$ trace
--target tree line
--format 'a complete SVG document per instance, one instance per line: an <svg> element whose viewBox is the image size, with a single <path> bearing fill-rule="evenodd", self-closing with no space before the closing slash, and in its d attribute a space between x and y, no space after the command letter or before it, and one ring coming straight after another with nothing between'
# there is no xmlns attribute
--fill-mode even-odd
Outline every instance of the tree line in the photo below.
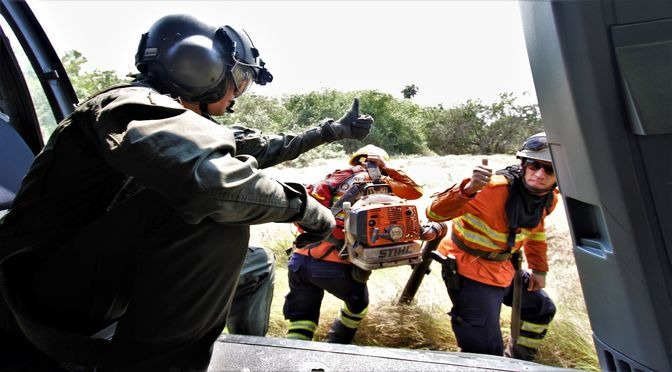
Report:
<svg viewBox="0 0 672 372"><path fill-rule="evenodd" d="M497 102L489 104L473 99L446 109L441 105L429 107L417 105L411 100L419 88L414 84L404 87L401 92L405 98L396 98L392 95L374 90L344 92L328 89L302 94L291 94L278 97L271 97L249 93L237 99L234 113L216 119L227 126L236 124L258 129L265 133L291 132L296 133L313 127L325 118L337 119L349 108L354 97L360 97L360 112L372 115L375 120L374 128L365 141L383 148L391 154L418 154L425 155L514 153L527 136L543 130L540 112L536 104L525 105L517 103L517 98L511 93L501 93ZM97 69L87 72L82 68L88 61L81 53L73 50L60 57L78 97L82 100L112 85L131 81L130 77L120 78L114 71ZM315 149L301 158L306 160L341 152L351 153L361 146L361 141L345 140ZM38 113L49 111L46 101L36 103Z"/></svg>

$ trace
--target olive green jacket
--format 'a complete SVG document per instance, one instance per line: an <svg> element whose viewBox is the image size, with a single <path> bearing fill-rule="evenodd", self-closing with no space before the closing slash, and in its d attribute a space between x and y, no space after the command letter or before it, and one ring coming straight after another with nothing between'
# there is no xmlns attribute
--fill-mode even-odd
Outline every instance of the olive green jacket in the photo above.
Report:
<svg viewBox="0 0 672 372"><path fill-rule="evenodd" d="M9 212L0 223L0 260L18 249L28 246L39 249L57 246L79 231L87 223L104 213L129 176L142 186L158 190L188 223L197 223L207 217L223 224L245 225L272 222L292 222L298 219L301 212L301 197L306 198L303 186L282 183L266 175L258 168L271 166L297 157L301 153L325 142L316 128L299 135L282 134L266 136L257 131L241 127L227 128L184 108L179 102L146 86L134 85L108 90L82 103L57 128L42 151L36 158Z"/></svg>

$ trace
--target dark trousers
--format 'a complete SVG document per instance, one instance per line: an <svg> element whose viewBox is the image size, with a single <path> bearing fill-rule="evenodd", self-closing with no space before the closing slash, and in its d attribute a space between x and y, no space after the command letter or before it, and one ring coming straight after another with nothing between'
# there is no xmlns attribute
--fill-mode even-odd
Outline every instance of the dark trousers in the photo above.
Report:
<svg viewBox="0 0 672 372"><path fill-rule="evenodd" d="M30 269L29 287L40 317L54 326L73 332L87 332L113 321L118 321L116 332L96 371L194 371L207 369L213 343L224 328L226 317L244 259L249 238L249 227L217 224L207 219L198 224L186 224L158 193L145 190L128 199L88 225L65 244L46 255Z"/></svg>
<svg viewBox="0 0 672 372"><path fill-rule="evenodd" d="M449 314L451 318L451 324L461 351L495 355L503 355L504 349L500 324L500 313L502 303L510 307L512 303L513 284L508 287L500 287L489 285L475 281L459 275L460 289L447 289L453 305ZM529 280L529 273L525 272L523 278L523 282L521 302L521 320L537 324L549 324L555 313L555 307L551 299L543 290L531 292L526 290Z"/></svg>
<svg viewBox="0 0 672 372"><path fill-rule="evenodd" d="M259 336L265 336L268 330L271 306L273 296L275 271L274 264L275 259L272 253L261 247L248 247L240 277L227 320L227 328L231 334L235 334Z"/></svg>
<svg viewBox="0 0 672 372"><path fill-rule="evenodd" d="M359 313L368 307L369 299L367 285L352 279L352 265L318 260L304 255L293 253L288 263L288 271L290 292L286 295L283 311L285 318L291 320L308 320L318 323L320 314L320 309L325 290L345 302L351 312Z"/></svg>

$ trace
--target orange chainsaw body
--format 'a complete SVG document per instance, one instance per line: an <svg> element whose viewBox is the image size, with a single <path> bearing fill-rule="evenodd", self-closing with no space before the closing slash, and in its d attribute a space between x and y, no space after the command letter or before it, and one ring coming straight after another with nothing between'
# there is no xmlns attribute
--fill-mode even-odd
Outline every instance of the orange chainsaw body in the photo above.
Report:
<svg viewBox="0 0 672 372"><path fill-rule="evenodd" d="M414 264L421 262L421 245L419 241L422 228L416 206L391 193L388 186L375 184L365 187L365 195L359 200L351 205L344 206L345 216L345 243L349 260L354 264L366 270L371 270L386 267Z"/></svg>

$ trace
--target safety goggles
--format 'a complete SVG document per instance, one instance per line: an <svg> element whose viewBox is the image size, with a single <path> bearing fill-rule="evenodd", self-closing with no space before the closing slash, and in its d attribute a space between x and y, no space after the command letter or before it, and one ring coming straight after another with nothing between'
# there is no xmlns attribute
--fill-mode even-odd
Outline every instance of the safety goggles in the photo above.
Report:
<svg viewBox="0 0 672 372"><path fill-rule="evenodd" d="M547 139L546 136L536 136L538 137L533 137L525 141L523 145L521 150L538 151L540 151L548 147Z"/></svg>
<svg viewBox="0 0 672 372"><path fill-rule="evenodd" d="M235 63L231 70L231 73L236 91L235 92L235 96L238 97L245 93L253 84L255 80L256 76L256 68L251 65L246 64L235 59Z"/></svg>
<svg viewBox="0 0 672 372"><path fill-rule="evenodd" d="M534 171L536 171L542 168L543 168L546 174L549 175L553 175L554 173L554 169L552 165L550 164L545 164L539 161L532 159L526 159L525 162L525 166L530 169Z"/></svg>

